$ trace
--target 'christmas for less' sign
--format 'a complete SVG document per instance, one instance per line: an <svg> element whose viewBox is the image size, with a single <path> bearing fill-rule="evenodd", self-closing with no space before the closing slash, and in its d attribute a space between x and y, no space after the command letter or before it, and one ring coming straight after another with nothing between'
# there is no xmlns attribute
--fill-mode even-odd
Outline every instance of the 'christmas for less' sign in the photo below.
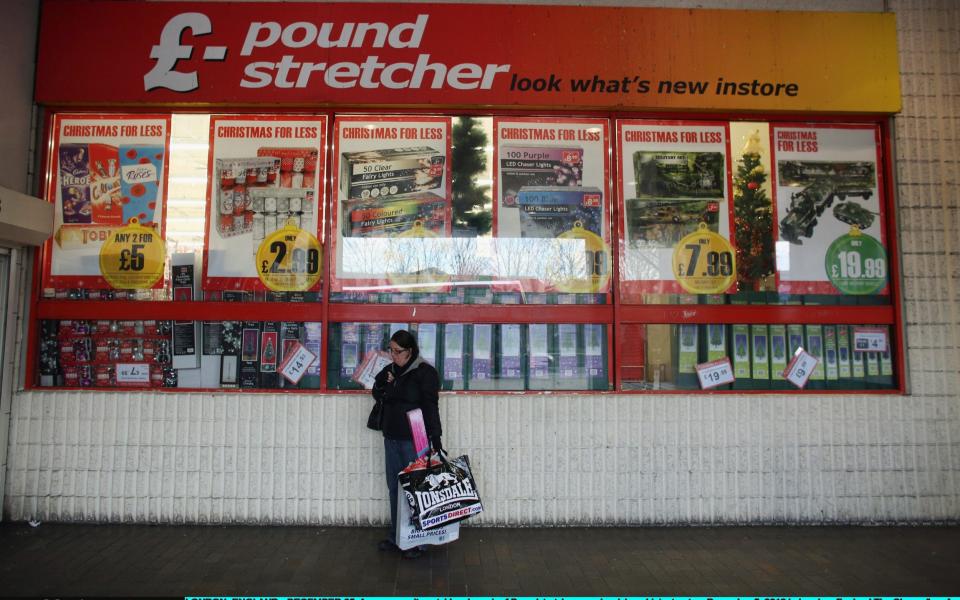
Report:
<svg viewBox="0 0 960 600"><path fill-rule="evenodd" d="M621 277L626 294L649 292L679 293L685 290L692 293L721 293L726 291L736 273L731 245L731 194L728 179L729 125L719 122L620 120L616 126L622 155L618 182L624 205L621 215L625 242L621 248Z"/></svg>

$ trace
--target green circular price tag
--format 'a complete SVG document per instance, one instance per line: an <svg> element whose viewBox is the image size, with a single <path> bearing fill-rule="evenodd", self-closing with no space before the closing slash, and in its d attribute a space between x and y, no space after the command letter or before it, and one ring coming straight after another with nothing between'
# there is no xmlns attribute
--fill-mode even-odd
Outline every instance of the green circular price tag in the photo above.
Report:
<svg viewBox="0 0 960 600"><path fill-rule="evenodd" d="M842 293L853 295L864 295L877 293L887 285L887 258L885 249L879 241L855 228L851 228L851 232L836 239L828 248L825 259L825 271L830 282Z"/></svg>

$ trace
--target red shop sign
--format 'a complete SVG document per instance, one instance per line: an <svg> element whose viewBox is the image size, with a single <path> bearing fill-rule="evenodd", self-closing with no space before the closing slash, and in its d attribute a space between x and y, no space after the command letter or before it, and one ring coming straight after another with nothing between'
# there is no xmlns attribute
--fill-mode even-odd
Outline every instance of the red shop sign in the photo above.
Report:
<svg viewBox="0 0 960 600"><path fill-rule="evenodd" d="M467 4L180 2L45 0L42 9L36 95L42 104L191 103L229 104L263 102L291 105L344 104L542 106L755 110L819 110L893 113L901 108L894 16L889 13L783 12L641 8ZM803 49L796 48L794 32L802 32Z"/></svg>

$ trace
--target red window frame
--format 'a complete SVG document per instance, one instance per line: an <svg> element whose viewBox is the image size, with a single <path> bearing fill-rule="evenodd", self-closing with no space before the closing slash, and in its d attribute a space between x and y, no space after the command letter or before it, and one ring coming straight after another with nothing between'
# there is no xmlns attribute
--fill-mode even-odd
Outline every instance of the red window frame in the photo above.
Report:
<svg viewBox="0 0 960 600"><path fill-rule="evenodd" d="M436 108L432 110L401 108L375 111L348 107L312 111L309 107L276 108L280 111L328 115L326 140L333 140L336 115L409 115L547 117L591 117L608 119L611 133L618 119L843 123L878 125L881 135L882 179L886 218L891 303L887 305L692 305L688 304L640 305L620 303L619 252L614 252L610 303L601 305L498 305L358 304L329 302L331 214L329 204L335 196L330 189L333 152L327 152L325 221L323 225L325 250L320 303L283 303L285 321L323 322L324 332L321 342L321 377L319 389L153 388L159 391L170 392L339 393L364 393L356 390L328 389L327 367L330 322L541 323L602 324L608 328L608 374L611 391L564 391L585 394L701 394L704 390L624 390L621 360L626 341L620 333L623 325L664 324L855 324L888 325L892 330L896 384L892 389L837 390L792 390L788 393L839 394L902 394L906 390L901 281L891 149L891 122L886 115L856 114L845 115L825 114L726 113L494 110ZM80 301L45 299L42 295L42 267L46 244L35 259L31 300L34 311L30 318L24 388L42 390L79 389L42 387L37 384L39 320L83 319L162 320L212 320L261 321L263 313L278 306L275 302ZM132 113L264 114L264 109L205 111L163 107L146 107L122 111ZM45 107L42 147L47 147L55 112L98 114L102 111L72 107ZM619 212L623 200L618 189L611 204L612 239L618 248L624 234ZM785 390L708 390L718 394L783 394ZM611 159L610 186L615 189L621 161ZM48 178L49 153L42 155L39 176ZM619 156L619 139L611 134L610 156ZM544 394L546 390L521 390L509 393ZM489 394L489 391L456 391L468 394Z"/></svg>

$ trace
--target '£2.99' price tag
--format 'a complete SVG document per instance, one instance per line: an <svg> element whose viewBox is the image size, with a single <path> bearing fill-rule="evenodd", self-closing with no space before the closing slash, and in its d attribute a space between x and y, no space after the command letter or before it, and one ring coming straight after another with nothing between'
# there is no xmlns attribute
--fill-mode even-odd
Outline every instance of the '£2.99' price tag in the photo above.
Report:
<svg viewBox="0 0 960 600"><path fill-rule="evenodd" d="M804 388L812 373L819 361L820 360L808 353L802 348L798 348L795 353L792 359L783 372L782 376L800 389Z"/></svg>
<svg viewBox="0 0 960 600"><path fill-rule="evenodd" d="M708 362L699 364L695 367L700 383L702 389L710 389L725 384L733 383L735 379L730 361L728 357L723 358Z"/></svg>
<svg viewBox="0 0 960 600"><path fill-rule="evenodd" d="M258 276L267 288L273 291L308 291L318 284L321 276L321 249L317 238L310 233L296 226L291 220L286 225L266 237L259 247L255 257Z"/></svg>

